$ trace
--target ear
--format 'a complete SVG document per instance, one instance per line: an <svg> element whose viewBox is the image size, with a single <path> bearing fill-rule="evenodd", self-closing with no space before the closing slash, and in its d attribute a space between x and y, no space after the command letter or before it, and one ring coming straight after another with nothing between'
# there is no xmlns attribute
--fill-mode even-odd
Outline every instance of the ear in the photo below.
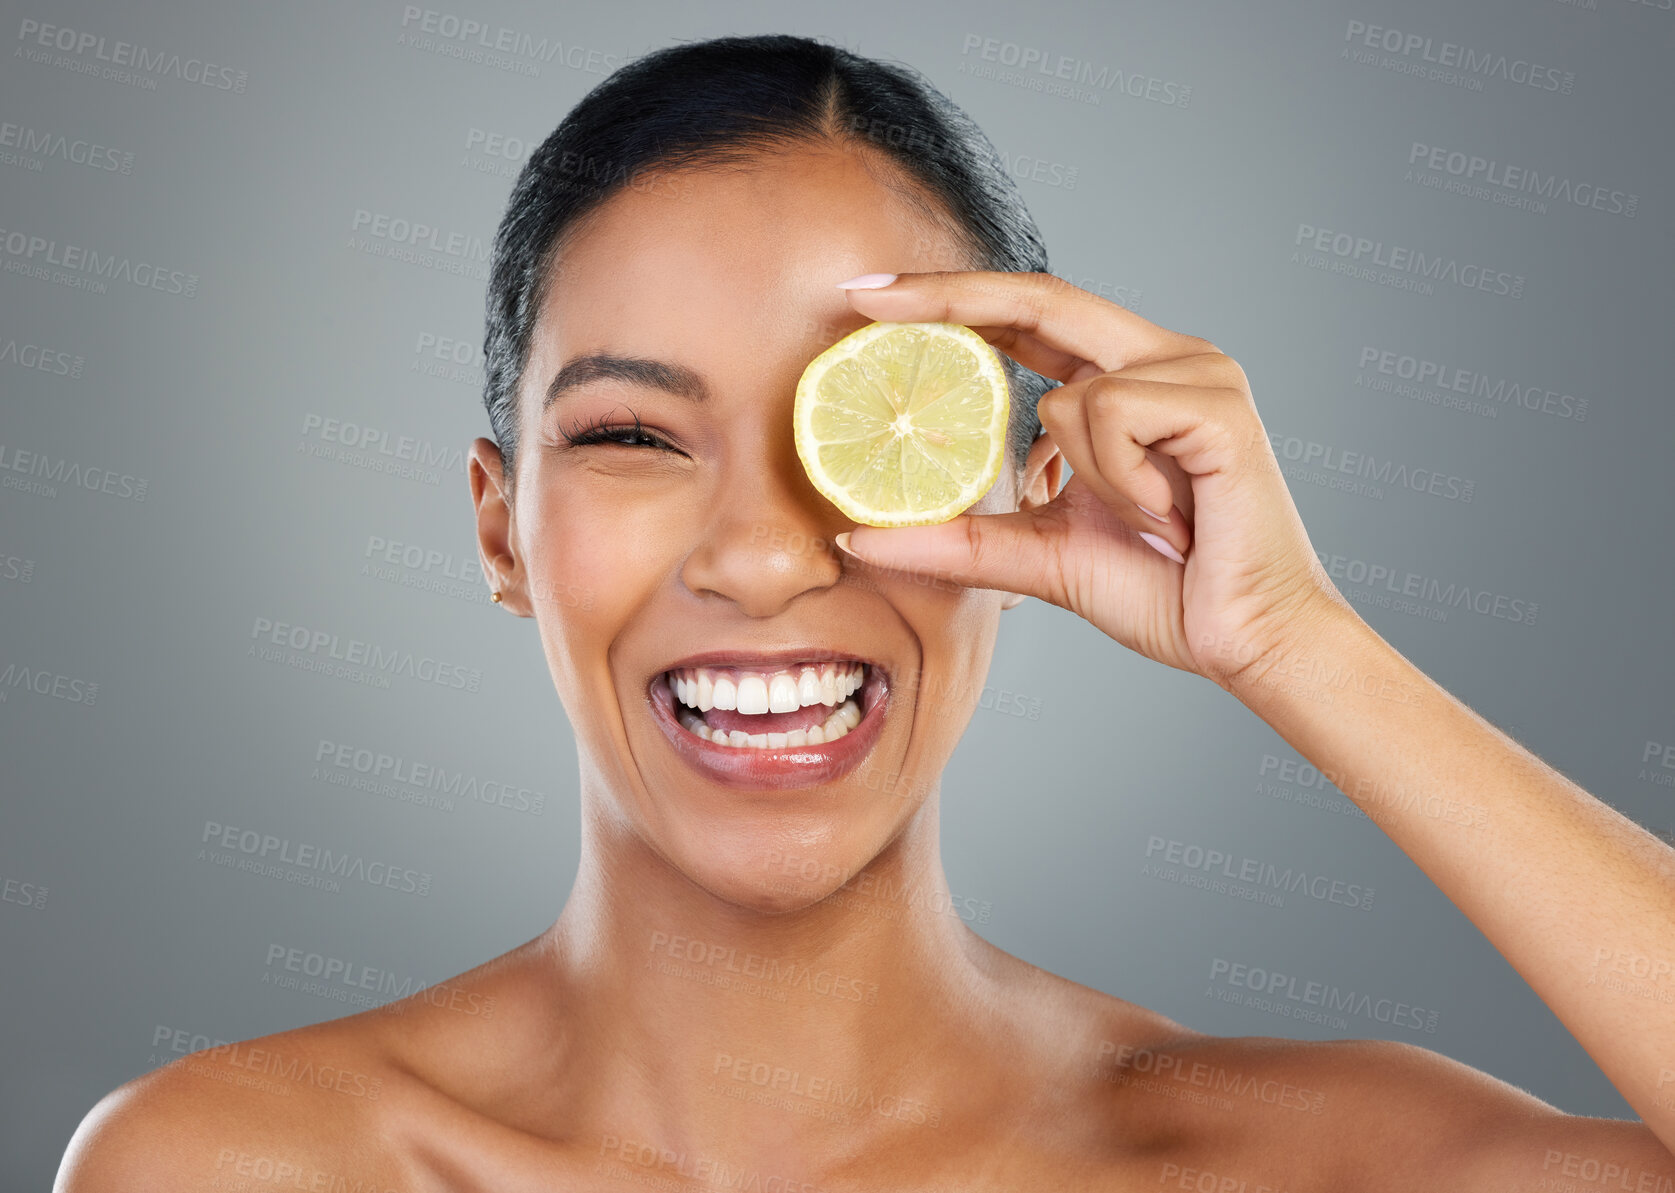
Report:
<svg viewBox="0 0 1675 1193"><path fill-rule="evenodd" d="M475 511L480 561L488 588L502 592L501 606L521 617L532 616L525 589L523 569L514 549L516 538L513 511L503 489L503 464L498 445L488 438L479 437L471 444L468 455L467 478Z"/></svg>
<svg viewBox="0 0 1675 1193"><path fill-rule="evenodd" d="M1056 497L1063 484L1066 461L1049 434L1044 429L1032 444L1027 455L1019 484L1019 510L1036 509L1049 503ZM1014 608L1024 600L1021 594L1007 593L1001 605L1002 610Z"/></svg>

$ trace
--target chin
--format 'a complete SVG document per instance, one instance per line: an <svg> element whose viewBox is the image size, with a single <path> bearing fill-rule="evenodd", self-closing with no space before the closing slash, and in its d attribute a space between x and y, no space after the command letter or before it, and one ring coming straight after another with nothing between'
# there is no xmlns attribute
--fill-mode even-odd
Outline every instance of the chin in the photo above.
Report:
<svg viewBox="0 0 1675 1193"><path fill-rule="evenodd" d="M745 839L717 840L713 831L703 836L708 838L697 856L675 859L675 864L692 882L717 899L740 908L766 914L784 914L808 908L836 892L867 863L856 850L834 848L831 842L807 844L786 843L782 832L746 833Z"/></svg>

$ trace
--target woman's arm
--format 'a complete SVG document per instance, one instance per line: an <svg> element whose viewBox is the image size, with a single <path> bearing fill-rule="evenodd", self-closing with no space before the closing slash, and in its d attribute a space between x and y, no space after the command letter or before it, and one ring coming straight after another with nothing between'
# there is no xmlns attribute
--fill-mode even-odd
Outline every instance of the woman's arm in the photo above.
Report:
<svg viewBox="0 0 1675 1193"><path fill-rule="evenodd" d="M1675 850L1547 765L1430 679L1346 607L1332 606L1301 629L1294 645L1268 649L1229 675L1228 689L1299 751L1390 836L1488 938L1562 1021L1666 1148L1675 1153ZM1241 655L1239 642L1203 644Z"/></svg>
<svg viewBox="0 0 1675 1193"><path fill-rule="evenodd" d="M1620 1188L1675 1193L1675 1003L1675 853L1521 748L1419 671L1366 625L1321 568L1284 480L1243 370L1209 341L1167 330L1050 275L971 271L912 274L848 294L851 307L877 320L945 320L969 326L1026 366L1063 383L1038 402L1043 434L1026 460L1025 485L1057 473L1050 457L1060 452L1075 474L1058 494L1025 512L961 516L943 525L888 529L859 527L838 542L863 562L1036 597L1069 610L1143 656L1214 680L1250 706L1381 825L1522 973L1645 1120L1643 1124L1563 1115L1511 1086L1423 1049L1371 1041L1299 1046L1286 1061L1329 1083L1330 1125L1309 1150L1341 1160L1326 1187L1368 1189ZM1283 1163L1292 1133L1265 1134Z"/></svg>

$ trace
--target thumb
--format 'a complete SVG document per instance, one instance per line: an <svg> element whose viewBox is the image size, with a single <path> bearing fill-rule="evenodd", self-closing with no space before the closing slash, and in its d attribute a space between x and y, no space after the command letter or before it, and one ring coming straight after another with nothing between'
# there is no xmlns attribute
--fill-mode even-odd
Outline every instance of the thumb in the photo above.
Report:
<svg viewBox="0 0 1675 1193"><path fill-rule="evenodd" d="M922 526L892 527L861 526L833 537L844 552L874 567L922 575L967 587L1002 590L1045 599L1047 549L1041 526L1031 512L1014 512L958 516L948 522Z"/></svg>

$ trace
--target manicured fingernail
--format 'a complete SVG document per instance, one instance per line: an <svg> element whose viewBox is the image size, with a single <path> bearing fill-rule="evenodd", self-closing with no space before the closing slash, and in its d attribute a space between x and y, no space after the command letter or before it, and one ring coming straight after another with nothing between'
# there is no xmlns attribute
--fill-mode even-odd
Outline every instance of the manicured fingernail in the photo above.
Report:
<svg viewBox="0 0 1675 1193"><path fill-rule="evenodd" d="M872 289L885 287L894 282L898 275L893 273L872 273L860 275L837 284L837 288L848 289Z"/></svg>
<svg viewBox="0 0 1675 1193"><path fill-rule="evenodd" d="M1146 541L1160 553L1177 563L1185 563L1184 557L1170 544L1159 536L1146 532L1138 532L1140 537Z"/></svg>
<svg viewBox="0 0 1675 1193"><path fill-rule="evenodd" d="M835 543L846 553L858 558L849 546L849 536L850 532L841 532L834 536Z"/></svg>
<svg viewBox="0 0 1675 1193"><path fill-rule="evenodd" d="M1170 521L1169 516L1157 514L1153 511L1142 506L1137 506L1142 512L1147 514L1157 520L1166 524Z"/></svg>

